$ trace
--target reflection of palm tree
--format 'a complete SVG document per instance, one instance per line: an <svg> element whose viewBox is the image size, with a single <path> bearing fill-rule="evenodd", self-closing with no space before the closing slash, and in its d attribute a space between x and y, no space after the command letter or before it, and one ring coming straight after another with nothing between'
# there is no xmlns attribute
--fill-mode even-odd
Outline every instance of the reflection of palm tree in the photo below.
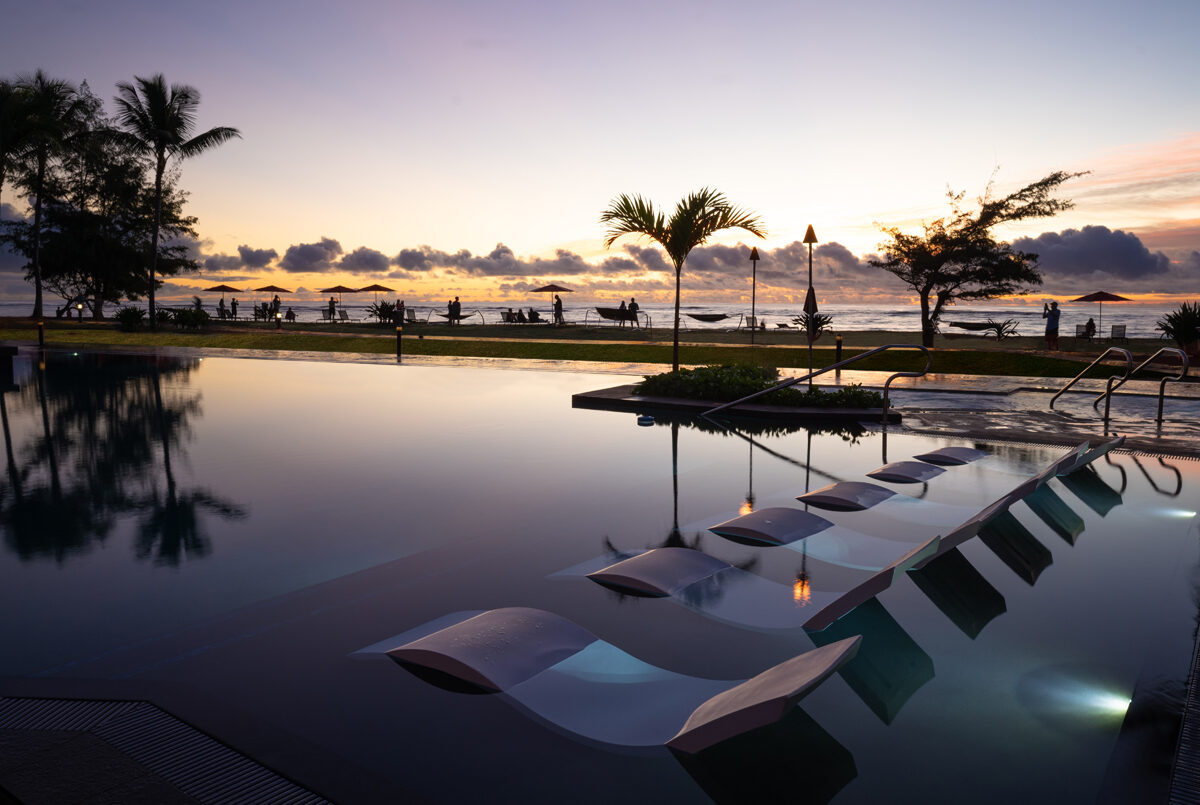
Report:
<svg viewBox="0 0 1200 805"><path fill-rule="evenodd" d="M154 157L155 179L155 208L150 259L148 301L151 328L156 327L155 302L155 274L157 263L163 192L163 177L170 157L186 158L197 155L241 135L237 128L217 127L191 137L200 95L195 88L184 85L173 85L168 89L162 74L147 78L135 77L136 85L125 82L118 82L117 120L137 144L140 151Z"/></svg>
<svg viewBox="0 0 1200 805"><path fill-rule="evenodd" d="M680 287L682 268L691 250L707 241L713 234L724 229L739 228L763 238L767 234L759 218L732 206L720 192L706 188L681 199L669 220L649 201L639 196L621 195L611 203L601 216L600 222L609 225L604 244L608 248L625 233L646 236L660 245L667 253L675 268L675 297L673 335L673 371L679 371Z"/></svg>
<svg viewBox="0 0 1200 805"><path fill-rule="evenodd" d="M697 533L693 542L689 544L680 531L678 520L678 500L679 496L678 475L678 444L679 422L674 420L671 424L673 504L673 521L672 528L664 541L659 547L684 547L698 550L701 542L701 535Z"/></svg>
<svg viewBox="0 0 1200 805"><path fill-rule="evenodd" d="M37 436L15 450L7 395L0 398L0 423L4 431L8 483L0 487L0 527L9 546L24 559L52 557L58 560L86 549L96 540L104 540L120 517L136 511L146 511L135 548L138 556L158 555L163 561L176 562L183 556L209 552L203 533L203 511L234 518L245 514L239 507L222 501L207 490L177 490L173 458L190 416L199 410L199 397L193 394L164 399L158 374L190 372L195 362L155 360L154 382L146 382L149 365L144 358L105 356L102 360L48 355L51 371L39 370L32 385L21 390L18 401L25 411L41 413ZM160 442L167 479L165 492L155 481L155 442Z"/></svg>
<svg viewBox="0 0 1200 805"><path fill-rule="evenodd" d="M166 498L161 498L156 487L144 505L150 510L140 526L136 552L138 558L147 558L154 554L155 562L177 565L185 555L201 557L211 552L211 545L203 533L198 512L204 508L226 518L241 518L246 513L238 506L219 500L206 490L196 490L179 496L172 468L170 448L175 432L168 422L168 412L163 403L159 366L155 364L152 375L152 386L167 486Z"/></svg>

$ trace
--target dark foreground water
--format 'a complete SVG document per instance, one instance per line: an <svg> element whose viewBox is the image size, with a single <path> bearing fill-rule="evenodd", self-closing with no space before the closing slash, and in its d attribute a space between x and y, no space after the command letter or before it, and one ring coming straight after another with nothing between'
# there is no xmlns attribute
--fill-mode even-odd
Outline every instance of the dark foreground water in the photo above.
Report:
<svg viewBox="0 0 1200 805"><path fill-rule="evenodd" d="M309 747L314 762L283 753L263 758L304 782L353 778L366 801L399 801L412 794L435 801L652 802L728 801L885 802L1139 801L1163 791L1196 619L1198 463L1121 455L1099 462L1087 486L1050 482L1060 507L1051 519L1017 503L1010 523L900 582L820 634L746 626L808 605L800 573L816 592L836 583L847 568L794 547L756 548L730 543L705 530L746 506L797 506L796 495L954 441L864 428L729 433L684 422L639 428L630 414L571 409L570 394L615 384L613 376L480 369L95 355L24 354L2 401L6 466L0 488L0 675L79 685L112 681L170 693L201 728L215 712L232 712ZM452 693L413 676L377 653L389 639L449 613L508 606L538 607L568 617L622 651L683 680L741 680L837 636L863 634L861 656L809 696L779 725L687 762L661 748L593 743L500 697ZM916 499L879 512L821 514L879 539L908 540L953 526L1062 453L1061 448L976 443L991 456L916 487L890 487ZM578 566L663 544L693 546L774 584L779 596L733 618L711 616L731 588L690 604L619 596L578 575ZM574 701L579 719L625 718L611 684L623 670L587 668L610 698ZM233 729L218 736L237 746L256 745Z"/></svg>

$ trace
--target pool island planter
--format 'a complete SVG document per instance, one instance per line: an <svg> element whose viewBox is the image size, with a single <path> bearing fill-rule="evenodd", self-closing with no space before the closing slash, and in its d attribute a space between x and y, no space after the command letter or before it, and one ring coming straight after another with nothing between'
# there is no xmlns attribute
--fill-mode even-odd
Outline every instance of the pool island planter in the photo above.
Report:
<svg viewBox="0 0 1200 805"><path fill-rule="evenodd" d="M718 401L697 400L636 394L635 383L572 395L572 407L578 408L638 413L661 411L682 412L698 415L722 403ZM779 406L754 403L748 403L722 412L723 416L791 422L861 422L866 421L899 423L903 417L893 408L889 408L885 417L883 408L824 408Z"/></svg>

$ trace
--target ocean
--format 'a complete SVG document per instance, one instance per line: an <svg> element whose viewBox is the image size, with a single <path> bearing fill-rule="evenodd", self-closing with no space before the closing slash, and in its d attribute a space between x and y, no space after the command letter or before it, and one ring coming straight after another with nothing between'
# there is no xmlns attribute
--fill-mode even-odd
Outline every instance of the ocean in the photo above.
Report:
<svg viewBox="0 0 1200 805"><path fill-rule="evenodd" d="M1072 336L1075 324L1084 324L1093 317L1106 336L1112 324L1125 324L1129 337L1154 338L1161 336L1155 324L1168 312L1177 308L1177 304L1108 303L1104 305L1101 324L1099 306L1094 303L1061 303L1060 333ZM822 304L820 312L832 316L832 331L896 331L917 333L921 329L918 305L905 303L896 305ZM991 319L1016 319L1019 335L1036 336L1044 332L1040 301L1030 304L992 302L953 306L943 317L942 332L966 332L947 326L954 321L979 322ZM728 329L737 326L741 315L749 315L751 307L732 303L727 305L682 304L682 326L688 330ZM520 307L527 313L531 306L547 319L552 317L551 305L544 300L473 303L465 298L462 307L464 315L479 311L485 324L501 323L501 312ZM565 318L572 324L590 324L599 320L594 306L612 307L620 302L572 299L564 294ZM799 304L758 304L755 311L770 330L780 323L789 323L801 312ZM641 303L641 313L648 314L653 328L671 327L673 311L672 303ZM282 310L292 307L299 321L317 322L325 308L325 302L299 302L284 300ZM446 312L445 304L411 302L408 306L416 311L419 319L440 323L445 321L436 314ZM24 301L0 301L0 316L28 316L32 308L32 300ZM353 320L364 320L372 300L346 298L342 307ZM701 322L687 314L725 314L727 318L718 322ZM48 297L43 308L51 319L62 300ZM247 315L254 298L242 296L239 313ZM215 316L217 297L204 299L204 308ZM166 306L187 307L187 301L167 301ZM112 316L118 306L106 306L105 315ZM479 322L478 316L465 320L466 325Z"/></svg>

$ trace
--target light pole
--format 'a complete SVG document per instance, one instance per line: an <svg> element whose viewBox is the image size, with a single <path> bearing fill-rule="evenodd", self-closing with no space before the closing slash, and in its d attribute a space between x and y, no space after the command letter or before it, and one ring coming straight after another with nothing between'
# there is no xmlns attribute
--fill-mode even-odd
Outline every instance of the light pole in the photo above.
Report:
<svg viewBox="0 0 1200 805"><path fill-rule="evenodd" d="M752 309L751 320L752 324L751 331L751 343L755 343L755 330L757 329L756 306L756 266L757 262L760 258L756 247L752 247L749 258L752 263Z"/></svg>
<svg viewBox="0 0 1200 805"><path fill-rule="evenodd" d="M808 342L809 374L809 389L813 389L813 381L811 376L813 369L813 347L815 320L818 310L813 283L813 245L818 241L811 223L807 228L803 242L808 245L808 286L804 306L804 310L808 317L808 330L807 334Z"/></svg>

